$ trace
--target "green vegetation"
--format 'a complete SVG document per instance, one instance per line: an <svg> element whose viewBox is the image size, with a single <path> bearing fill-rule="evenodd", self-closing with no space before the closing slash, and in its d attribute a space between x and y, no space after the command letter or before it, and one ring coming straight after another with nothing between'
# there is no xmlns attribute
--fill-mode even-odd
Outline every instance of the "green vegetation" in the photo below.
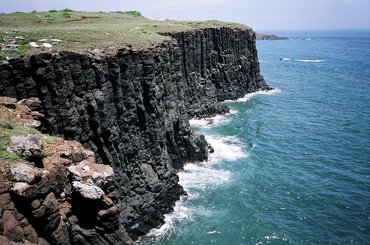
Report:
<svg viewBox="0 0 370 245"><path fill-rule="evenodd" d="M25 161L19 155L12 153L8 152L7 149L7 145L9 142L11 136L14 135L38 134L40 134L40 132L35 129L31 128L28 128L14 124L9 118L6 118L0 117L0 159L2 159L10 161Z"/></svg>
<svg viewBox="0 0 370 245"><path fill-rule="evenodd" d="M126 11L128 12L123 12L124 14L128 14L134 17L142 17L141 13L137 11Z"/></svg>
<svg viewBox="0 0 370 245"><path fill-rule="evenodd" d="M33 134L38 135L38 138L42 141L44 145L52 145L57 143L63 141L63 139L56 137L48 135L43 134L39 131L33 128L29 128L19 125L15 124L10 118L4 117L2 112L3 108L0 108L0 159L11 161L26 161L22 157L16 154L7 151L7 146L10 140L10 137L14 135L22 135Z"/></svg>
<svg viewBox="0 0 370 245"><path fill-rule="evenodd" d="M136 11L119 12L80 12L69 9L59 10L52 10L45 12L19 13L5 14L0 15L0 44L3 50L0 50L0 56L10 58L50 49L44 48L32 48L28 43L35 42L41 46L43 42L48 42L53 45L51 50L64 51L64 50L75 51L100 48L100 49L121 47L127 45L138 47L168 39L169 38L159 34L160 32L177 31L199 28L229 26L237 26L243 28L247 27L238 24L221 22L215 20L202 22L176 21L169 20L163 21L150 20L143 17L140 12ZM60 42L53 42L49 39L60 39ZM42 39L47 39L47 41L38 41Z"/></svg>

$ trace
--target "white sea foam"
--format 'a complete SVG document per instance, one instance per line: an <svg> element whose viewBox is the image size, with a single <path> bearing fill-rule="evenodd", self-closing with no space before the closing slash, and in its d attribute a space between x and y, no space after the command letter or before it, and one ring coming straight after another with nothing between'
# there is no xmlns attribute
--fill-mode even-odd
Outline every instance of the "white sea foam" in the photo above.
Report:
<svg viewBox="0 0 370 245"><path fill-rule="evenodd" d="M291 59L287 57L283 57L279 59L281 60L279 61L289 61Z"/></svg>
<svg viewBox="0 0 370 245"><path fill-rule="evenodd" d="M192 219L193 211L188 207L185 204L188 199L188 196L184 196L180 198L180 199L176 204L172 213L168 214L165 215L165 220L164 218L165 223L160 228L156 228L152 229L149 233L139 239L135 244L145 245L152 244L159 240L165 235L172 232L175 228L176 223L183 222L187 222L191 220Z"/></svg>
<svg viewBox="0 0 370 245"><path fill-rule="evenodd" d="M214 169L202 164L203 165L195 164L186 164L183 171L179 172L180 183L188 193L192 193L192 189L198 189L204 190L211 186L213 187L221 185L231 180L231 172L224 170ZM190 197L195 199L198 197L197 194L191 194Z"/></svg>
<svg viewBox="0 0 370 245"><path fill-rule="evenodd" d="M274 235L274 234L269 236L267 235L264 237L267 241L276 240L288 241L287 237L283 236Z"/></svg>
<svg viewBox="0 0 370 245"><path fill-rule="evenodd" d="M325 60L319 59L299 59L296 61L303 62L308 62L315 63L322 62Z"/></svg>
<svg viewBox="0 0 370 245"><path fill-rule="evenodd" d="M152 229L147 235L140 238L136 244L152 244L159 241L170 233L173 232L178 225L192 221L194 216L201 216L212 217L210 211L200 207L194 208L189 205L191 201L202 197L202 194L209 188L216 188L232 180L232 172L221 169L216 169L215 166L224 160L229 161L234 161L238 159L248 157L248 155L242 142L236 136L225 136L205 135L206 139L214 149L214 153L210 154L208 161L197 163L189 163L185 165L183 170L178 173L180 179L179 184L182 185L188 194L187 196L183 196L176 204L173 212L169 214L165 215L165 224L158 229ZM208 128L228 122L230 114L238 114L237 110L231 110L230 113L223 115L218 115L214 117L205 119L194 119L190 120L191 126L201 128ZM209 231L208 234L218 234L220 231ZM268 92L258 92L261 93L270 93Z"/></svg>
<svg viewBox="0 0 370 245"><path fill-rule="evenodd" d="M246 94L245 96L236 100L229 100L226 102L245 102L249 100L253 97L257 95L269 95L274 94L281 93L281 90L277 88L267 91L265 91L263 90L251 93Z"/></svg>
<svg viewBox="0 0 370 245"><path fill-rule="evenodd" d="M165 224L158 229L153 229L145 236L140 239L136 244L150 244L161 239L165 236L174 231L176 226L181 223L191 222L194 216L202 216L211 217L212 215L209 211L201 207L193 208L188 205L188 203L195 199L202 198L200 194L208 189L206 188L216 188L232 180L232 173L226 170L214 168L215 164L219 163L223 160L234 161L249 155L243 150L244 146L236 136L225 136L225 137L210 135L205 135L207 141L211 144L215 151L214 153L210 154L209 160L201 163L189 163L185 165L183 170L178 173L180 181L179 182L189 194L180 198L175 207L172 213L165 215ZM218 233L218 231L211 231L207 234L213 234Z"/></svg>
<svg viewBox="0 0 370 245"><path fill-rule="evenodd" d="M198 119L194 118L190 120L189 121L190 125L195 128L210 128L216 126L217 126L228 123L230 119L229 115L233 115L238 114L238 111L236 110L231 109L229 113L222 115L217 115L213 117L207 118ZM224 102L245 102L257 95L269 95L279 93L281 92L281 90L277 88L267 91L262 90L260 91L255 92L246 94L245 96L236 100L227 100Z"/></svg>
<svg viewBox="0 0 370 245"><path fill-rule="evenodd" d="M225 170L213 168L213 165L218 164L223 160L230 161L234 161L238 159L248 157L248 153L243 149L245 148L243 144L237 137L233 136L223 136L205 135L206 139L208 143L210 143L215 152L209 155L209 160L204 162L198 163L190 163L185 165L183 171L179 172L180 184L188 191L193 188L197 188L204 189L210 186L216 186L221 185L231 180L231 172Z"/></svg>
<svg viewBox="0 0 370 245"><path fill-rule="evenodd" d="M201 207L193 208L188 205L188 202L200 198L200 194L195 190L204 190L210 186L213 188L223 184L231 180L231 175L230 171L211 169L208 164L196 164L190 163L185 165L183 170L178 173L180 179L179 183L184 187L188 194L187 196L182 196L176 204L172 213L165 215L165 224L157 229L153 229L146 235L139 239L139 240L136 244L144 245L147 244L152 244L156 241L158 241L163 237L174 231L177 225L193 221L193 216L199 216L212 217L211 213L207 210Z"/></svg>
<svg viewBox="0 0 370 245"><path fill-rule="evenodd" d="M189 122L192 127L199 128L208 128L221 125L226 123L231 119L227 116L236 114L239 112L236 110L230 110L230 112L226 114L222 115L217 115L213 117L207 118L197 119L193 119L189 120Z"/></svg>
<svg viewBox="0 0 370 245"><path fill-rule="evenodd" d="M208 143L210 143L214 150L214 153L210 154L209 159L209 163L211 164L218 163L223 160L232 161L234 161L241 158L248 157L248 153L244 150L244 146L237 137L233 136L220 136L206 135L206 139Z"/></svg>

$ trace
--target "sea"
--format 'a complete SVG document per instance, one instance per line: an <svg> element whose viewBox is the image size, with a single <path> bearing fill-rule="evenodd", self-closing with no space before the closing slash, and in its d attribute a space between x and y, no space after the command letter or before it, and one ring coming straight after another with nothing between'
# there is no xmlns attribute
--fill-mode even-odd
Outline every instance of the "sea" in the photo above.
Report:
<svg viewBox="0 0 370 245"><path fill-rule="evenodd" d="M206 162L187 164L179 174L181 184L189 194L177 202L173 213L166 215L166 222L160 229L154 229L137 243L143 245L213 245L308 244L370 244L370 30L326 30L322 31L295 31L267 32L286 37L290 40L272 41L257 41L257 45L261 72L267 82L275 90L250 94L238 100L223 102L232 109L229 114L208 119L191 120L191 125L197 133L204 135L215 151Z"/></svg>

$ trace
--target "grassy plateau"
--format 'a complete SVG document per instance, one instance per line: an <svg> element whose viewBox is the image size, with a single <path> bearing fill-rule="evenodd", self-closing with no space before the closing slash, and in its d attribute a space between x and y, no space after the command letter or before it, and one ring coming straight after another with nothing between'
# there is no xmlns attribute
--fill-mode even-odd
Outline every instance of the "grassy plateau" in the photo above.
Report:
<svg viewBox="0 0 370 245"><path fill-rule="evenodd" d="M0 54L3 60L7 58L12 58L43 51L77 51L82 50L121 47L127 45L138 47L161 41L169 38L157 33L172 31L179 31L199 28L228 26L247 27L240 24L222 22L215 20L197 22L165 20L151 20L144 17L137 11L132 11L124 12L120 11L114 12L79 12L68 9L58 11L53 9L47 12L43 12L0 14L0 43L1 47ZM34 42L41 47L32 47L29 42ZM52 45L52 47L44 47L42 43L47 43ZM51 41L54 39L60 39L56 41Z"/></svg>

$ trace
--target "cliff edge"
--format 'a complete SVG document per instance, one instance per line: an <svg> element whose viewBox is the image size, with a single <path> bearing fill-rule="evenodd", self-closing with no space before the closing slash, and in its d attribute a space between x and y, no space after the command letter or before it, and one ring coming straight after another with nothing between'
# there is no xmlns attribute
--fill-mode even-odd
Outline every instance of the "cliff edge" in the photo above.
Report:
<svg viewBox="0 0 370 245"><path fill-rule="evenodd" d="M43 237L52 244L109 244L130 243L153 228L163 225L164 214L171 212L176 202L184 192L178 181L176 170L181 168L185 162L202 161L208 158L208 144L202 135L197 135L190 129L189 118L210 116L219 113L224 113L229 109L217 103L227 99L237 99L248 93L269 88L260 73L256 47L256 34L249 28L229 27L225 26L161 33L169 37L162 41L145 47L122 47L107 52L99 51L78 53L66 51L37 53L26 57L12 59L0 66L0 95L21 99L35 97L40 99L41 111L44 116L41 121L42 132L61 136L68 140L75 140L95 153L97 163L110 165L114 173L111 191L117 199L115 206L117 210L114 216L103 230L99 222L91 222L87 225L83 215L66 215L66 220L72 221L79 230L71 229L64 230L69 240L56 239L51 236ZM58 201L62 192L52 191L38 195L38 200L42 203L50 199L50 192ZM28 223L40 233L56 233L53 229L45 231L36 220L31 219ZM83 209L77 201L73 209ZM78 185L72 185L72 191L79 189ZM0 214L3 221L5 211L1 210ZM54 227L61 225L60 221Z"/></svg>

